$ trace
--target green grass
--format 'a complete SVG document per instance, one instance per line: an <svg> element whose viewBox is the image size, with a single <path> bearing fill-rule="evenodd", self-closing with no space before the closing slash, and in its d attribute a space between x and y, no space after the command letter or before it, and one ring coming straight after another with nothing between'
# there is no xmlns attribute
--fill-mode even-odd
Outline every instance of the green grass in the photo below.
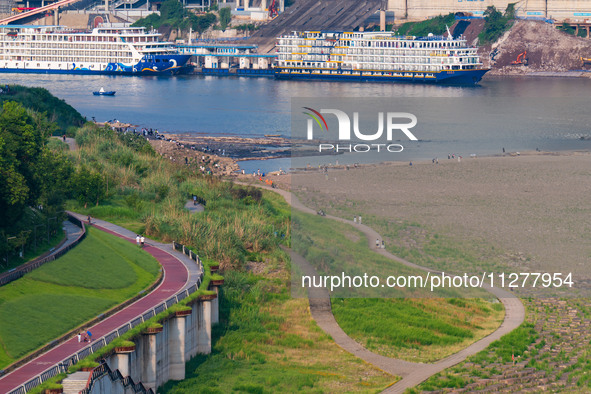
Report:
<svg viewBox="0 0 591 394"><path fill-rule="evenodd" d="M159 268L158 263L146 252L138 249L134 244L89 227L86 239L60 259L45 265L20 279L0 288L0 368L5 367L17 359L103 312L109 308L124 301L150 285L156 278Z"/></svg>
<svg viewBox="0 0 591 394"><path fill-rule="evenodd" d="M130 248L133 244L122 239L114 237L108 234L91 228L92 237L84 248L75 248L51 265L44 265L30 274L31 278L40 281L66 286L75 286L92 289L119 289L129 287L139 280L145 283L146 277L154 277L157 273L159 268L153 257L137 248ZM87 258L92 255L92 259Z"/></svg>
<svg viewBox="0 0 591 394"><path fill-rule="evenodd" d="M487 335L499 325L503 316L503 309L500 303L493 304L481 299L365 299L354 298L345 299L332 299L332 307L335 318L344 331L371 350L386 356L421 362L432 362L460 350L469 344Z"/></svg>
<svg viewBox="0 0 591 394"><path fill-rule="evenodd" d="M309 314L306 299L291 299L283 280L270 280L244 273L228 272L225 276L226 283L221 287L220 310L221 325L213 328L213 346L211 355L198 355L186 364L186 379L179 382L169 382L158 390L163 393L212 393L333 392L342 391L345 386L348 391L371 392L380 391L395 379L377 370L338 348L333 342L312 320Z"/></svg>

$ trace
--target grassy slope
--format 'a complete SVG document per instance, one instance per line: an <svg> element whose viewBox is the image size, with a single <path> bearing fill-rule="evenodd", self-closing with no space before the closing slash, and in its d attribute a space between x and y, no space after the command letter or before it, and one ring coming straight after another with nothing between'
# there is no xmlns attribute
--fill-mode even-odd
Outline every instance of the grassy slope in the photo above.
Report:
<svg viewBox="0 0 591 394"><path fill-rule="evenodd" d="M284 278L267 279L244 273L226 273L226 282L222 288L220 310L221 325L214 328L212 355L197 356L186 365L187 378L180 382L170 382L158 390L164 393L215 393L238 392L261 393L282 392L379 392L397 379L341 350L316 324L310 315L307 300L291 298L286 287L287 272L275 270L273 275L282 275Z"/></svg>
<svg viewBox="0 0 591 394"><path fill-rule="evenodd" d="M0 288L0 369L20 357L117 304L135 295L154 281L159 269L158 263L147 253L138 249L135 245L108 234L90 228L87 238L79 245L61 258L45 265L20 279Z"/></svg>

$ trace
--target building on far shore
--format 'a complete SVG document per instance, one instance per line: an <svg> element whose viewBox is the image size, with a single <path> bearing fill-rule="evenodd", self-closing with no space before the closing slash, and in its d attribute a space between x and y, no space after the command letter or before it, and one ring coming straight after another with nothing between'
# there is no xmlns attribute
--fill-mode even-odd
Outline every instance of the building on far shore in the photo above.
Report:
<svg viewBox="0 0 591 394"><path fill-rule="evenodd" d="M387 0L387 9L394 12L397 20L405 19L411 21L424 20L439 15L445 15L451 12L468 12L475 16L482 16L487 7L493 5L501 11L505 10L509 3L516 3L517 17L536 18L544 18L553 19L557 22L584 22L591 19L591 1L569 0L439 0L435 1L429 0Z"/></svg>

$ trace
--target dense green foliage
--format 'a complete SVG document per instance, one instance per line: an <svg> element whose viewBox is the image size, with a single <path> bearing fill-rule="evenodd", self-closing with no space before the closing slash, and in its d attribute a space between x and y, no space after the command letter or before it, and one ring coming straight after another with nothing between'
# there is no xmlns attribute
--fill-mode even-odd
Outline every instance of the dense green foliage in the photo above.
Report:
<svg viewBox="0 0 591 394"><path fill-rule="evenodd" d="M156 29L168 27L184 30L189 30L189 28L200 33L202 33L215 23L217 19L216 15L210 12L199 16L186 10L178 0L167 0L162 3L160 11L160 15L152 14L135 22L132 26L139 26L149 28L156 28Z"/></svg>
<svg viewBox="0 0 591 394"><path fill-rule="evenodd" d="M220 27L224 32L230 23L231 19L231 9L228 7L224 7L219 10Z"/></svg>
<svg viewBox="0 0 591 394"><path fill-rule="evenodd" d="M35 87L33 88L15 85L10 85L8 91L0 94L0 104L6 101L14 101L19 103L24 107L43 114L44 112L46 118L58 126L51 131L61 134L66 131L72 137L74 133L74 128L82 126L85 122L84 117L77 111L63 100L52 95L47 89Z"/></svg>
<svg viewBox="0 0 591 394"><path fill-rule="evenodd" d="M279 211L272 202L277 196L271 194L263 197L258 190L250 191L219 180L210 176L201 175L197 166L178 166L160 157L155 157L151 147L145 139L124 135L90 125L79 130L76 140L80 146L78 161L79 168L100 169L104 198L99 204L84 210L84 201L80 198L78 204L71 202L70 208L102 218L166 241L173 240L194 247L200 255L217 260L225 266L241 267L251 253L265 253L275 248L279 242L289 235L289 211ZM204 213L192 214L184 209L184 205L193 193L207 200L207 208Z"/></svg>
<svg viewBox="0 0 591 394"><path fill-rule="evenodd" d="M35 243L35 226L43 226L53 233L61 226L61 216L59 212L63 210L63 205L70 189L70 177L74 170L64 153L51 151L47 145L49 135L57 129L56 125L48 121L43 114L24 108L21 104L11 101L4 101L0 114L0 253L4 260L0 265L5 269L12 265L10 261L11 255L18 249L22 250ZM19 87L12 86L11 90L20 90ZM51 223L49 218L57 218ZM26 96L22 93L21 98ZM38 235L42 235L40 230Z"/></svg>
<svg viewBox="0 0 591 394"><path fill-rule="evenodd" d="M52 96L45 89L21 87L12 85L8 88L9 94L0 95L3 100L0 116L0 255L0 270L6 270L24 262L43 240L54 244L50 237L57 235L65 217L63 213L65 201L70 198L78 198L85 203L92 202L96 203L102 198L101 177L97 175L100 169L94 166L76 171L65 150L66 146L63 142L54 139L50 140L49 136L59 130L59 126L47 118L46 114L51 113L52 118L58 116L60 124L72 126L83 120L79 113L62 101ZM37 110L44 110L53 105L52 111L41 113ZM20 102L6 100L7 97L14 98ZM17 255L24 251L23 257Z"/></svg>
<svg viewBox="0 0 591 394"><path fill-rule="evenodd" d="M450 29L455 21L455 15L452 13L444 16L441 15L421 22L408 22L401 25L397 30L397 34L401 35L422 36L427 36L430 32L436 35L440 35L446 32L448 26Z"/></svg>
<svg viewBox="0 0 591 394"><path fill-rule="evenodd" d="M88 236L82 243L59 259L45 265L20 279L0 288L0 368L79 325L109 308L135 295L154 281L158 273L159 265L151 256L131 243L90 227Z"/></svg>
<svg viewBox="0 0 591 394"><path fill-rule="evenodd" d="M485 24L483 30L479 35L479 39L481 44L493 43L503 35L511 26L515 17L515 3L509 3L504 14L499 11L493 6L488 6L484 14L485 16Z"/></svg>

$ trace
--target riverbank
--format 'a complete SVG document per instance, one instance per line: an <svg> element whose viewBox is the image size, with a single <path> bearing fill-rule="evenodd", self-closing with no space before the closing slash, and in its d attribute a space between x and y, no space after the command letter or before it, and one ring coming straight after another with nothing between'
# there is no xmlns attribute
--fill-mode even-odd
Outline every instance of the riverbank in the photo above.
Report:
<svg viewBox="0 0 591 394"><path fill-rule="evenodd" d="M388 243L393 243L402 248L431 248L435 239L432 234L438 234L439 240L445 239L462 246L451 255L463 258L434 257L426 255L420 258L431 258L431 267L453 272L502 270L521 272L572 272L576 283L573 289L567 290L566 295L587 291L591 279L585 267L591 249L586 241L590 233L584 212L588 212L588 169L591 165L591 153L586 151L554 152L534 152L510 156L482 157L442 160L437 165L431 162L393 163L360 166L356 168L292 173L289 178L292 190L310 207L343 217L364 216L364 222L384 233Z"/></svg>

